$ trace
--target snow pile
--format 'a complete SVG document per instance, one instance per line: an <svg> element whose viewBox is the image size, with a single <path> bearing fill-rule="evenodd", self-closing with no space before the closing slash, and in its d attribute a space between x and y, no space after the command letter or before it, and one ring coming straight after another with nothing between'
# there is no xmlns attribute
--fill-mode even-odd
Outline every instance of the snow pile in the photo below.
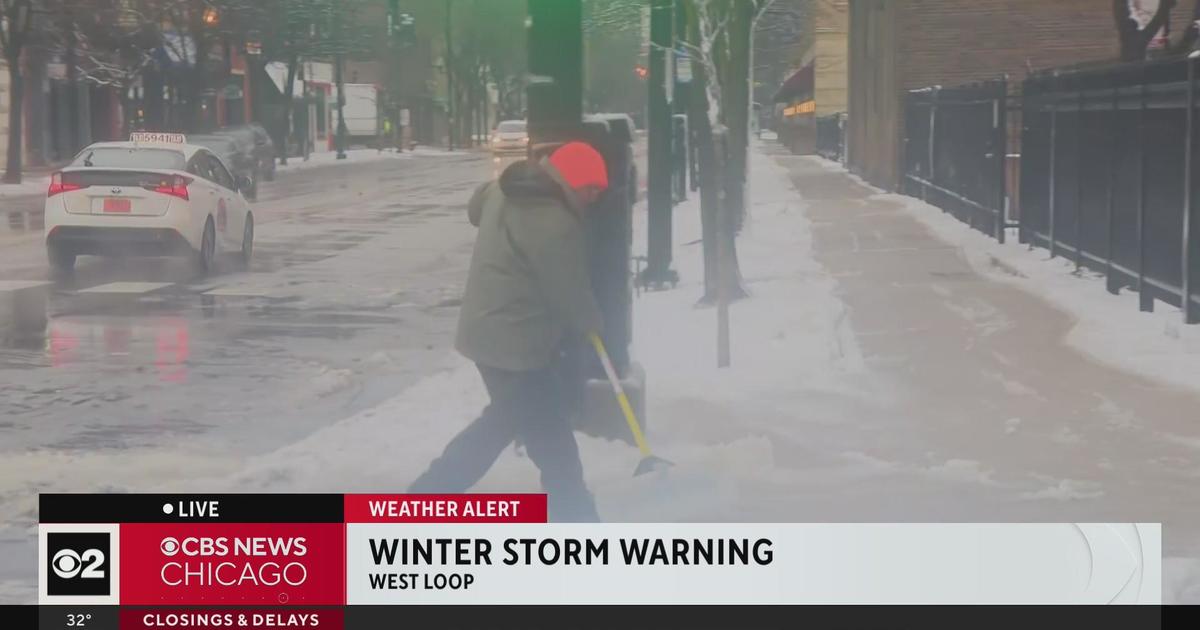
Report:
<svg viewBox="0 0 1200 630"><path fill-rule="evenodd" d="M276 168L282 171L293 171L352 163L361 163L394 160L407 160L421 157L444 156L452 153L446 150L433 147L417 147L416 149L402 152L396 152L392 150L381 151L367 148L345 150L346 157L342 160L338 160L335 151L312 152L307 160L301 157L289 157L288 165L280 165Z"/></svg>
<svg viewBox="0 0 1200 630"><path fill-rule="evenodd" d="M32 196L45 195L49 184L50 176L24 176L21 184L6 184L0 183L0 199Z"/></svg>
<svg viewBox="0 0 1200 630"><path fill-rule="evenodd" d="M1123 291L1118 297L1107 292L1103 275L1085 270L1077 274L1073 261L1060 257L1051 259L1047 250L1019 244L1014 237L1004 244L970 228L947 213L916 198L880 192L874 198L898 203L943 240L958 247L973 268L990 279L1006 283L1039 296L1074 317L1077 322L1065 340L1075 349L1111 366L1179 387L1200 391L1200 326L1184 326L1180 309L1161 302L1156 303L1154 313L1139 312L1137 292ZM821 161L826 169L844 171L842 167L831 162ZM871 186L855 177L864 186Z"/></svg>
<svg viewBox="0 0 1200 630"><path fill-rule="evenodd" d="M754 204L739 246L742 272L753 296L732 306L733 368L716 369L716 309L695 306L703 291L698 198L694 197L675 211L676 268L684 281L674 290L642 294L635 305L635 356L648 372L648 437L655 450L678 465L667 473L631 478L639 453L626 444L579 436L588 481L606 519L632 521L745 520L744 505L772 503L753 496L754 489L798 488L812 471L777 466L773 433L784 432L800 443L807 425L796 418L809 392L839 390L841 378L862 370L862 360L847 323L845 309L832 295L834 281L811 257L811 229L784 170L766 156L755 153L752 162ZM299 442L259 458L231 478L196 480L196 487L210 491L228 488L240 491L402 491L486 403L485 391L473 366L459 359L454 367L422 381L387 402L328 427ZM509 448L476 491L529 491L538 489L537 469L516 449ZM645 210L639 207L637 243L644 243Z"/></svg>
<svg viewBox="0 0 1200 630"><path fill-rule="evenodd" d="M445 156L451 152L434 147L417 147L416 149L399 153L392 151L381 152L376 149L352 149L345 151L347 157L343 160L336 160L336 151L325 151L312 153L307 160L300 157L290 158L288 165L277 165L279 171L297 171L349 163L360 163L393 160L405 160L423 157ZM44 195L49 185L49 176L25 176L21 184L0 184L0 199Z"/></svg>
<svg viewBox="0 0 1200 630"><path fill-rule="evenodd" d="M38 492L150 492L157 486L174 487L184 474L214 475L242 464L241 460L232 455L217 455L178 449L130 449L64 450L41 449L21 452L9 452L0 458L0 524L36 533Z"/></svg>

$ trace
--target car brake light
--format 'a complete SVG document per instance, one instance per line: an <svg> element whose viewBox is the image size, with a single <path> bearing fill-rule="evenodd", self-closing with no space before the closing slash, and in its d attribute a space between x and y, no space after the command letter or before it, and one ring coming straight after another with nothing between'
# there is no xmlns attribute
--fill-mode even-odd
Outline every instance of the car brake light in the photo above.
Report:
<svg viewBox="0 0 1200 630"><path fill-rule="evenodd" d="M49 186L47 192L48 197L56 195L60 193L83 189L83 186L77 183L64 181L63 174L59 171L52 174Z"/></svg>
<svg viewBox="0 0 1200 630"><path fill-rule="evenodd" d="M154 192L170 195L185 200L189 200L189 195L187 186L192 180L179 175L175 175L168 181L153 188Z"/></svg>

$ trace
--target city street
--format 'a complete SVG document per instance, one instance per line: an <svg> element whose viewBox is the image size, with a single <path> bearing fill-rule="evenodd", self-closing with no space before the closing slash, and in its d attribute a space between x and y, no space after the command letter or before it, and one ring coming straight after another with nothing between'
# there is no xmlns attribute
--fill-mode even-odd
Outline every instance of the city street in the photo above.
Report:
<svg viewBox="0 0 1200 630"><path fill-rule="evenodd" d="M49 283L37 206L16 210L5 201L9 220L0 239L0 297L8 308L14 300L45 301L45 328L12 335L0 350L0 433L0 601L9 601L4 584L31 588L37 491L124 491L172 485L194 477L221 474L389 397L439 368L448 360L454 323L474 232L465 219L464 203L475 186L493 172L487 155L430 151L281 171L253 206L258 225L254 260L249 272L234 272L229 263L210 277L196 279L185 261L168 259L82 259L72 282Z"/></svg>
<svg viewBox="0 0 1200 630"><path fill-rule="evenodd" d="M968 231L932 207L861 185L827 161L787 156L767 142L752 155L753 211L738 244L743 274L753 296L733 308L733 369L717 370L713 360L713 310L694 308L702 287L696 196L675 211L675 264L684 281L676 290L642 293L635 305L635 356L649 374L647 417L651 442L676 465L668 474L629 478L639 453L627 444L579 436L587 479L605 519L618 522L1164 521L1167 601L1200 599L1199 514L1187 500L1196 479L1195 387L1191 336L1130 310L1088 278L1076 277L1017 244L995 247L981 263L972 251L988 247L986 237ZM401 491L486 401L476 371L452 351L452 333L474 233L462 211L471 189L497 169L485 154L428 152L283 172L253 208L260 218L256 259L250 270L195 279L181 260L84 260L74 281L45 284L46 322L41 336L17 337L0 350L0 375L6 388L0 411L0 602L31 600L37 492L223 491L308 492ZM7 287L47 282L38 233L10 230L6 237ZM519 449L508 449L476 489L487 492L535 490L537 472ZM1112 341L1111 327L1131 322L1120 338L1161 339L1164 349L1151 365L1175 365L1177 376L1148 372ZM1078 314L1046 297L1054 292L1103 305L1094 314ZM637 206L635 254L645 246L645 205Z"/></svg>

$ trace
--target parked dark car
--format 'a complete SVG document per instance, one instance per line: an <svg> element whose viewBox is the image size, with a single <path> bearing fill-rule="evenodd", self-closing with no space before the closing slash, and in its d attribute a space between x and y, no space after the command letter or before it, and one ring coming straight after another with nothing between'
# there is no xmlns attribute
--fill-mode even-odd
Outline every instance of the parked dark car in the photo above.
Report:
<svg viewBox="0 0 1200 630"><path fill-rule="evenodd" d="M246 198L253 201L257 199L258 178L258 165L252 154L243 151L234 137L223 134L188 135L188 143L204 147L208 149L220 158L236 178L244 177L249 180L250 184L248 188L243 189L243 193Z"/></svg>
<svg viewBox="0 0 1200 630"><path fill-rule="evenodd" d="M622 113L602 113L593 115L594 118L606 121L609 127L610 133L623 145L627 147L626 163L630 166L628 172L622 177L616 179L625 189L631 206L636 204L639 190L639 177L633 148L637 131L635 121L630 115Z"/></svg>
<svg viewBox="0 0 1200 630"><path fill-rule="evenodd" d="M273 141L264 127L256 123L220 129L215 133L233 138L238 145L240 151L251 156L256 168L256 180L274 181L276 172L276 151Z"/></svg>

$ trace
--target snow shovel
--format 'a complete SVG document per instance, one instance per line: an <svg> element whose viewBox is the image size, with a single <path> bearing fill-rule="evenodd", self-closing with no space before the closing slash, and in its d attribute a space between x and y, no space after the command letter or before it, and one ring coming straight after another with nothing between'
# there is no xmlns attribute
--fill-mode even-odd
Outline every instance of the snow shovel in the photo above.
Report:
<svg viewBox="0 0 1200 630"><path fill-rule="evenodd" d="M652 454L650 449L631 405L621 385L617 374L599 335L595 333L590 333L589 338L604 368L607 377L617 398L618 403L626 419L642 458L635 469L634 476L642 475L652 471L669 467L675 464Z"/></svg>

